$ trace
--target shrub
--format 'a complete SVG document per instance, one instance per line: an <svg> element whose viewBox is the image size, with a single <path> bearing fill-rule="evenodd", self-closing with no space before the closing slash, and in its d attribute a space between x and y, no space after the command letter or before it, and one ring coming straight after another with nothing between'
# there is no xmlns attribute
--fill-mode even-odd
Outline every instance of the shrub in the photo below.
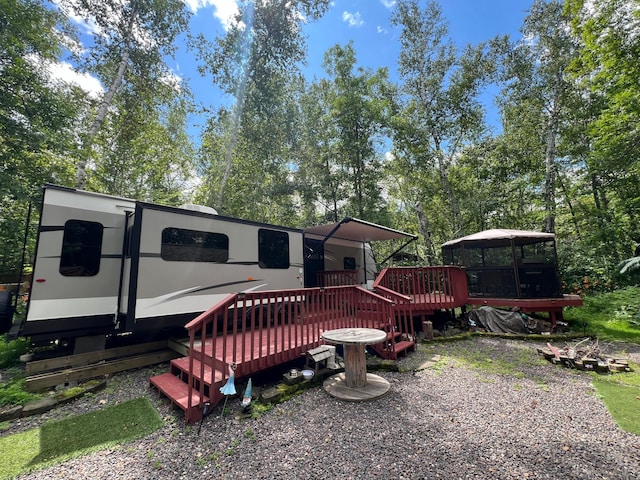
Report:
<svg viewBox="0 0 640 480"><path fill-rule="evenodd" d="M28 339L20 338L13 341L8 341L5 334L4 336L0 336L0 368L4 368L12 366L19 362L19 357L28 352L30 347Z"/></svg>

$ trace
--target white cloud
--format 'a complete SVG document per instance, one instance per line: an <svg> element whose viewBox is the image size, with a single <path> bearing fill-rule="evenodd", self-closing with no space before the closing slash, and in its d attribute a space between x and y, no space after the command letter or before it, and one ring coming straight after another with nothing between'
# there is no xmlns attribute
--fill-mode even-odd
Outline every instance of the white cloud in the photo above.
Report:
<svg viewBox="0 0 640 480"><path fill-rule="evenodd" d="M344 11L342 16L343 20L344 21L348 23L350 27L359 27L363 25L364 23L359 12L352 13L345 11Z"/></svg>
<svg viewBox="0 0 640 480"><path fill-rule="evenodd" d="M396 1L394 0L380 0L383 5L387 8L389 9L395 6L396 5Z"/></svg>
<svg viewBox="0 0 640 480"><path fill-rule="evenodd" d="M160 82L174 89L175 92L180 93L182 89L182 83L183 79L178 75L172 72L171 72L166 75L160 78Z"/></svg>
<svg viewBox="0 0 640 480"><path fill-rule="evenodd" d="M59 0L53 0L53 2L70 20L78 25L83 33L91 35L101 35L102 33L99 26L95 22L93 18L87 20L75 12L78 10L83 10L78 1L74 0L63 1Z"/></svg>
<svg viewBox="0 0 640 480"><path fill-rule="evenodd" d="M233 18L239 11L238 4L238 0L184 0L185 2L192 12L197 13L198 10L209 7L213 7L214 11L213 16L219 20L225 30L228 30L233 20Z"/></svg>
<svg viewBox="0 0 640 480"><path fill-rule="evenodd" d="M197 13L197 12L200 8L204 7L204 2L200 0L184 0L184 2L189 8L192 12Z"/></svg>
<svg viewBox="0 0 640 480"><path fill-rule="evenodd" d="M377 29L377 33L386 34L387 32L387 30L381 26L379 25L378 24L376 31Z"/></svg>
<svg viewBox="0 0 640 480"><path fill-rule="evenodd" d="M105 91L99 80L87 73L81 73L74 70L73 66L67 62L59 62L57 63L49 63L48 68L52 79L60 80L68 84L76 85L89 94L93 98L97 98Z"/></svg>

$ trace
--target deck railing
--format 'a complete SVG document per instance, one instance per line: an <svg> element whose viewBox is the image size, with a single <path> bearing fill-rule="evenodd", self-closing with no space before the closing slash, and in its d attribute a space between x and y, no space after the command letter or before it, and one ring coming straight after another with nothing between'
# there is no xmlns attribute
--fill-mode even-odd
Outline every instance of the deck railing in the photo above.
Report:
<svg viewBox="0 0 640 480"><path fill-rule="evenodd" d="M334 270L332 271L319 271L317 275L318 286L323 287L337 286L358 285L358 270Z"/></svg>
<svg viewBox="0 0 640 480"><path fill-rule="evenodd" d="M227 364L237 363L236 376L241 377L295 359L310 349L322 344L321 334L326 330L354 327L383 328L398 328L394 321L393 301L358 286L334 287L232 294L186 325L189 335L189 360L187 417L194 407L203 407L203 399L206 395L213 402L219 400L219 391L207 391L206 382L195 380L205 378L205 371L211 379L210 385L214 385L215 379L221 377L223 381L228 377ZM192 405L194 397L199 399L200 405ZM198 390L199 396L192 395L194 389ZM199 369L199 373L194 371L194 366Z"/></svg>
<svg viewBox="0 0 640 480"><path fill-rule="evenodd" d="M382 286L378 285L379 286L375 289L376 293L387 298L401 308L394 308L394 329L402 333L401 338L415 342L415 329L413 319L413 302L412 298ZM395 351L395 344L399 339L391 335L390 340L391 344L388 348L392 351ZM394 354L392 358L396 358Z"/></svg>
<svg viewBox="0 0 640 480"><path fill-rule="evenodd" d="M414 305L422 303L428 304L434 308L450 308L465 305L467 297L467 280L464 270L459 267L451 266L435 266L431 267L393 267L383 269L372 286L379 291L381 288L392 291L411 298Z"/></svg>

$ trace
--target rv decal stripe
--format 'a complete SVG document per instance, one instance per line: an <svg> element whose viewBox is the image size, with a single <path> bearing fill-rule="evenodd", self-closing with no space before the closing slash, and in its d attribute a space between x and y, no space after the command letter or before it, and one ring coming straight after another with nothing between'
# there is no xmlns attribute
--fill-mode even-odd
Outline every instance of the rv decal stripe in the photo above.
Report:
<svg viewBox="0 0 640 480"><path fill-rule="evenodd" d="M236 265L258 265L258 262L244 262L238 261L236 262L226 262L227 264Z"/></svg>
<svg viewBox="0 0 640 480"><path fill-rule="evenodd" d="M249 279L219 284L202 287L195 287L179 291L164 295L160 297L156 297L156 302L150 304L149 306L154 306L183 297L190 294L218 288L223 287L240 284L247 283L251 283L261 281L260 279L254 279L248 280Z"/></svg>
<svg viewBox="0 0 640 480"><path fill-rule="evenodd" d="M103 254L99 257L102 259L118 259L122 258L122 254ZM60 258L62 257L59 255L51 255L47 256L43 256L39 258L47 258L51 259Z"/></svg>
<svg viewBox="0 0 640 480"><path fill-rule="evenodd" d="M161 258L161 254L159 253L147 252L140 252L139 256L141 257L139 258ZM237 265L257 265L258 263L259 262L244 261L232 262L228 261L223 263L226 263L224 264ZM197 262L200 263L221 263L219 262Z"/></svg>
<svg viewBox="0 0 640 480"><path fill-rule="evenodd" d="M39 232L43 233L44 232L51 232L62 231L66 230L64 225L41 225L39 228ZM103 229L107 230L110 229L116 229L119 227L103 226Z"/></svg>
<svg viewBox="0 0 640 480"><path fill-rule="evenodd" d="M191 291L193 294L193 292L197 292L204 291L212 289L224 287L241 284L246 283L252 283L256 282L263 281L263 279L252 279L250 280L246 279L248 280L243 280L213 285L198 288Z"/></svg>
<svg viewBox="0 0 640 480"><path fill-rule="evenodd" d="M64 229L64 225L60 226L60 225L56 226L40 226L39 231L42 232L46 232L63 231Z"/></svg>

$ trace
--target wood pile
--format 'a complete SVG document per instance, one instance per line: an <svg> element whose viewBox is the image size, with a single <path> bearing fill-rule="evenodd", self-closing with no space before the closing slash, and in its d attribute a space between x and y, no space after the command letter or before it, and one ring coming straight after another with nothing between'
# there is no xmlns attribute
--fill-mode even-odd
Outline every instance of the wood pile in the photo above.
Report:
<svg viewBox="0 0 640 480"><path fill-rule="evenodd" d="M603 373L614 372L627 372L631 371L628 360L615 356L606 354L605 349L597 339L586 338L571 345L567 345L560 349L547 342L547 348L538 348L538 352L554 364L561 365L570 368L575 368L580 370L595 371Z"/></svg>

